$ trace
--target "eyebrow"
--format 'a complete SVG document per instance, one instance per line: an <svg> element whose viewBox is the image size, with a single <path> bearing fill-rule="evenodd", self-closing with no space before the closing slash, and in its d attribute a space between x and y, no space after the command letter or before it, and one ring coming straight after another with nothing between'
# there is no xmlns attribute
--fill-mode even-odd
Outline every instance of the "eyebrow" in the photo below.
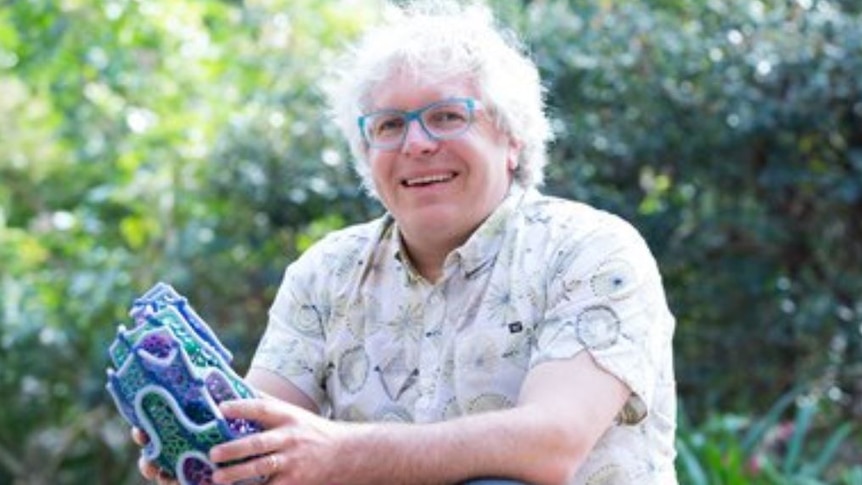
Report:
<svg viewBox="0 0 862 485"><path fill-rule="evenodd" d="M464 99L472 99L475 103L479 104L481 103L480 98L472 95L460 94L449 94L424 103L412 109L404 108L381 107L377 105L371 104L366 109L367 111L360 112L363 114L369 114L384 111L408 112L417 110L442 101Z"/></svg>

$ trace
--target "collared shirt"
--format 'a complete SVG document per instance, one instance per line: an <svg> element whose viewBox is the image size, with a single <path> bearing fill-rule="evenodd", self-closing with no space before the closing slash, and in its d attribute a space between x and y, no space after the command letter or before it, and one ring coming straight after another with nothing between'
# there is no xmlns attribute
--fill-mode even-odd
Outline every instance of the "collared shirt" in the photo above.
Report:
<svg viewBox="0 0 862 485"><path fill-rule="evenodd" d="M288 267L270 314L270 321L251 365L280 374L305 392L326 415L336 420L430 422L514 406L526 373L541 363L589 352L598 365L624 382L633 392L614 425L604 434L572 482L576 484L675 484L673 467L676 406L671 344L674 326L654 258L636 229L622 219L583 204L546 196L513 186L505 200L463 245L447 255L441 278L432 285L414 270L404 252L396 223L388 216L329 234Z"/></svg>

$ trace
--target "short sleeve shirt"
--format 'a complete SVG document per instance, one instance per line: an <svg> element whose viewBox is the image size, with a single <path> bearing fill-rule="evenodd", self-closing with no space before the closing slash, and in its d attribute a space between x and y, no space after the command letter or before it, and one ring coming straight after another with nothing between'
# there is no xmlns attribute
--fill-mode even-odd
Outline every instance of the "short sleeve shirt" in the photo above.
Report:
<svg viewBox="0 0 862 485"><path fill-rule="evenodd" d="M396 222L389 216L331 233L289 265L270 312L270 321L251 365L277 373L304 391L329 418L348 421L430 422L515 406L526 373L546 361L572 358L580 352L589 352L598 365L627 385L632 393L614 425L599 440L571 484L676 484L673 466L676 405L671 344L674 326L655 261L640 234L625 220L583 204L547 196L513 186L505 200L463 245L447 256L441 278L432 285L415 272L404 253Z"/></svg>

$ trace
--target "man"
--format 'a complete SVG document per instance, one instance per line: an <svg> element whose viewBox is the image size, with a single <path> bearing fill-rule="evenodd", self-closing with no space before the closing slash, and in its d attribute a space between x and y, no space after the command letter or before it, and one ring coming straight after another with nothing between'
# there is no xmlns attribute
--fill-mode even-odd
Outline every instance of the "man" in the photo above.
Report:
<svg viewBox="0 0 862 485"><path fill-rule="evenodd" d="M624 220L581 204L543 196L534 189L541 181L550 129L544 114L541 85L534 64L494 28L488 9L439 1L414 3L402 16L367 34L346 62L331 93L335 117L351 145L357 169L369 191L388 211L382 218L330 234L288 267L247 380L267 398L227 403L221 408L226 417L252 419L265 427L264 432L213 448L210 458L223 465L212 478L219 484L266 476L269 484L453 484L494 476L531 484L675 484L674 460L675 398L671 343L674 325L653 257L637 232ZM155 477L151 464L141 463L144 476Z"/></svg>

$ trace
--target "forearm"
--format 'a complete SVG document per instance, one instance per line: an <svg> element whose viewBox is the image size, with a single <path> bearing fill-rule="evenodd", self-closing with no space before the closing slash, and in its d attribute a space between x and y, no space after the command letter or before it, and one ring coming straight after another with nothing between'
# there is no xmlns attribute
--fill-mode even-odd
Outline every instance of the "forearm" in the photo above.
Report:
<svg viewBox="0 0 862 485"><path fill-rule="evenodd" d="M517 479L536 485L562 484L569 480L608 428L631 391L614 377L598 369L588 353L582 353L573 359L545 363L533 369L524 382L518 405L514 408L468 416L440 423L415 425L405 424L358 424L342 442L345 469L341 471L350 484L404 483L409 484L452 484L471 478L487 476ZM578 387L559 384L566 382L580 382Z"/></svg>
<svg viewBox="0 0 862 485"><path fill-rule="evenodd" d="M356 424L343 441L336 477L343 476L346 484L365 484L393 483L402 484L453 484L471 478L486 476L513 478L537 485L563 483L573 473L580 456L585 455L589 447L586 443L580 445L548 418L546 413L534 406L523 406L517 408L463 417L455 420L430 424L408 424L386 423Z"/></svg>
<svg viewBox="0 0 862 485"><path fill-rule="evenodd" d="M371 423L348 424L349 432L342 434L334 476L345 479L332 485L393 483L416 484L453 484L472 477L491 476L519 479L532 484L560 483L578 457L572 455L571 438L563 434L559 422L549 418L549 411L542 412L537 406L523 406L519 408L467 416L451 421L427 424ZM259 389L282 400L315 411L313 404L302 392L274 373L254 368L247 378Z"/></svg>
<svg viewBox="0 0 862 485"><path fill-rule="evenodd" d="M286 480L272 483L298 483L324 485L431 484L455 484L472 478L493 477L516 479L536 485L562 484L569 480L599 439L605 433L630 393L624 384L598 368L586 352L571 359L543 363L531 370L522 386L518 404L513 408L466 416L449 421L425 424L381 423L350 423L330 421L308 410L314 405L301 392L280 379L268 381L267 390L279 399L237 400L223 403L221 408L226 417L247 419L260 423L267 431L215 447L210 454L216 463L243 462L216 472L224 483L261 475L275 475ZM262 374L257 376L256 384L267 384ZM578 386L560 384L568 382L577 382ZM305 400L308 408L298 407Z"/></svg>

